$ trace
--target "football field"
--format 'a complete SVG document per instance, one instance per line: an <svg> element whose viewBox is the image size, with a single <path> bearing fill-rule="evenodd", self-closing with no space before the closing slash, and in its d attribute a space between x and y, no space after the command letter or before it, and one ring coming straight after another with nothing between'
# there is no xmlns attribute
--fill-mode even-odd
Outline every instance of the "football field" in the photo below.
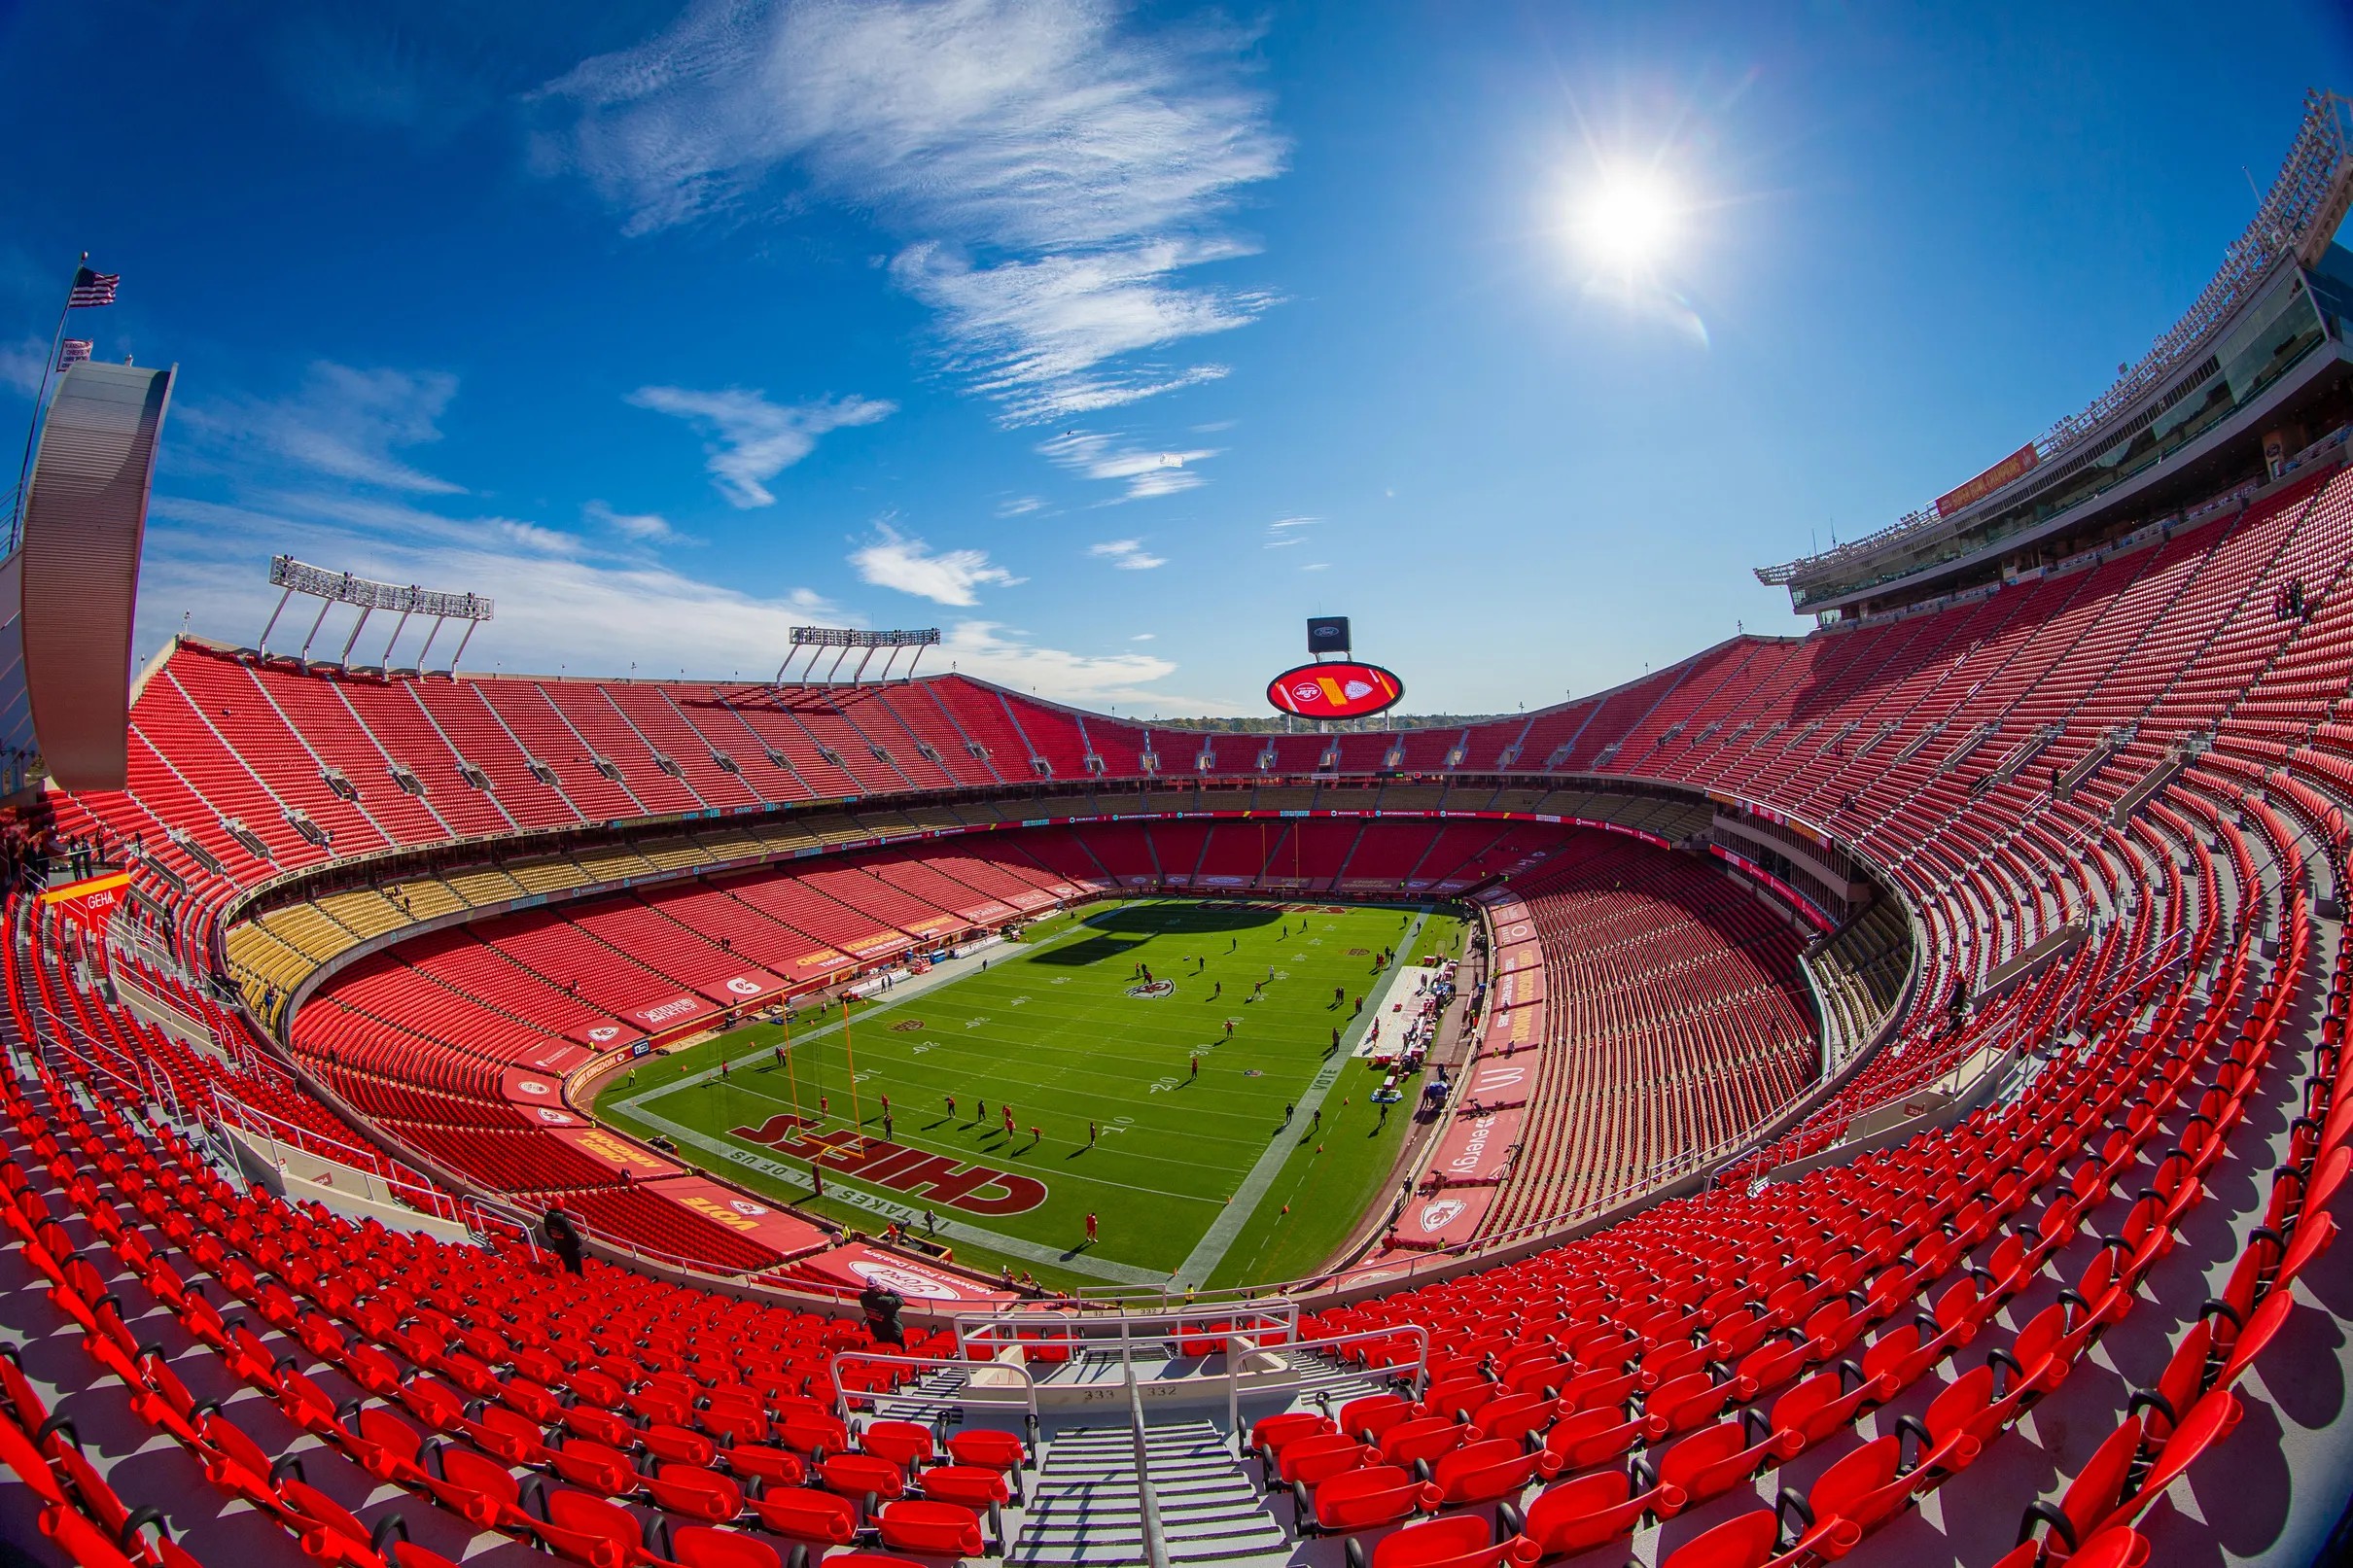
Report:
<svg viewBox="0 0 2353 1568"><path fill-rule="evenodd" d="M1409 1122L1418 1085L1386 1113L1369 1098L1382 1076L1352 1053L1377 1015L1388 977L1379 960L1458 953L1460 920L1423 906L1336 906L1155 898L1093 905L1030 926L1019 941L953 964L952 978L907 980L849 1012L805 1010L786 1025L756 1024L645 1063L607 1084L594 1104L598 1117L640 1136L665 1136L690 1164L873 1232L896 1218L953 1246L959 1263L1031 1273L1048 1285L1084 1289L1210 1286L1296 1276L1319 1266L1385 1184ZM824 1196L811 1196L811 1164L823 1167ZM1098 1216L1098 1238L1086 1243L1087 1214Z"/></svg>

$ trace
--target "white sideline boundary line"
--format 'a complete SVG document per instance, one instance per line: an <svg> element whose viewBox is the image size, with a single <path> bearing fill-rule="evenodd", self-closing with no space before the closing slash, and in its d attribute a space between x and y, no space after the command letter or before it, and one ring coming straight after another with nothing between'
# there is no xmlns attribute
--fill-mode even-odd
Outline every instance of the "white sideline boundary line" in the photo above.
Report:
<svg viewBox="0 0 2353 1568"><path fill-rule="evenodd" d="M1180 1266L1170 1275L1171 1281L1201 1285L1213 1272L1259 1206L1293 1151L1294 1143L1283 1135L1291 1130L1287 1123L1255 1161L1233 1197ZM1310 1116L1318 1109L1345 1067L1354 1061L1354 1041L1344 1035L1341 1049L1333 1053L1297 1101L1296 1115ZM1413 950L1434 908L1425 903L1419 908L1407 934L1391 945L1397 955ZM1380 1011L1378 1007L1352 1022L1349 1032L1360 1039ZM1393 988L1405 971L1393 966L1387 984ZM1385 1004L1389 993L1386 989L1379 999Z"/></svg>

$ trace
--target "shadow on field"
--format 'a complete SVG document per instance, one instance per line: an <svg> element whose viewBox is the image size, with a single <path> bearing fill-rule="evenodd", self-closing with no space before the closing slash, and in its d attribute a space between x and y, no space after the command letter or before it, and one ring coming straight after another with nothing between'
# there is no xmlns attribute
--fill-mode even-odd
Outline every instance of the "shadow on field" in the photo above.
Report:
<svg viewBox="0 0 2353 1568"><path fill-rule="evenodd" d="M1128 938L1107 934L1032 953L1027 959L1033 963L1054 965L1084 966L1116 959L1145 944L1143 937Z"/></svg>
<svg viewBox="0 0 2353 1568"><path fill-rule="evenodd" d="M1189 904L1173 907L1166 905L1124 905L1087 917L1084 923L1097 929L1146 933L1247 930L1282 921L1297 921L1299 915L1275 905L1222 905Z"/></svg>

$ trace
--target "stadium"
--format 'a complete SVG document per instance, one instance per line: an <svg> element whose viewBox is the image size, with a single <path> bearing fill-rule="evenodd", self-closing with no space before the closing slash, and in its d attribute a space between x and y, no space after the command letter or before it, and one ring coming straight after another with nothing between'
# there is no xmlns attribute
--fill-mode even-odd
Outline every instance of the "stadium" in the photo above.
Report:
<svg viewBox="0 0 2353 1568"><path fill-rule="evenodd" d="M268 623L249 645L185 634L131 659L142 532L178 371L74 359L55 376L0 587L0 723L7 724L0 1525L14 1562L98 1568L441 1568L549 1556L589 1568L1216 1562L1322 1568L2320 1562L2348 1550L2353 1253L2331 1247L2353 1150L2349 1067L2353 637L2353 105L2317 92L2257 215L2182 317L2103 397L1890 527L1754 574L1815 623L1800 637L1742 632L1587 696L1443 725L1385 718L1396 678L1348 661L1347 622L1317 619L1306 671L1369 670L1377 684L1284 699L1278 729L1148 721L921 663L939 632L804 625L774 679L662 679L466 666L492 602L277 555ZM69 310L111 304L116 279L82 266Z"/></svg>

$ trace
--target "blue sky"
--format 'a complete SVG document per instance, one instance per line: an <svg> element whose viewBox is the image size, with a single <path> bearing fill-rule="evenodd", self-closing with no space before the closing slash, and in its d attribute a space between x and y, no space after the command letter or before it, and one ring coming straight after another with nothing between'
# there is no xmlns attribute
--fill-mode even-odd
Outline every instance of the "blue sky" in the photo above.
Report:
<svg viewBox="0 0 2353 1568"><path fill-rule="evenodd" d="M2339 5L1982 7L1333 4L1235 9L1052 3L171 6L0 6L0 421L19 430L74 254L124 276L121 304L76 317L101 357L181 365L142 580L141 655L180 628L249 643L267 614L269 554L498 597L468 664L578 673L772 673L791 623L944 627L959 668L1120 713L1262 712L1266 678L1303 656L1302 616L1351 613L1359 650L1404 676L1410 711L1502 711L1610 685L1735 631L1803 629L1748 570L1886 523L2092 399L2196 294L2288 148L2307 87L2353 89L2353 23ZM1631 281L1597 261L1576 219L1606 170L1634 169L1677 192L1672 236Z"/></svg>

